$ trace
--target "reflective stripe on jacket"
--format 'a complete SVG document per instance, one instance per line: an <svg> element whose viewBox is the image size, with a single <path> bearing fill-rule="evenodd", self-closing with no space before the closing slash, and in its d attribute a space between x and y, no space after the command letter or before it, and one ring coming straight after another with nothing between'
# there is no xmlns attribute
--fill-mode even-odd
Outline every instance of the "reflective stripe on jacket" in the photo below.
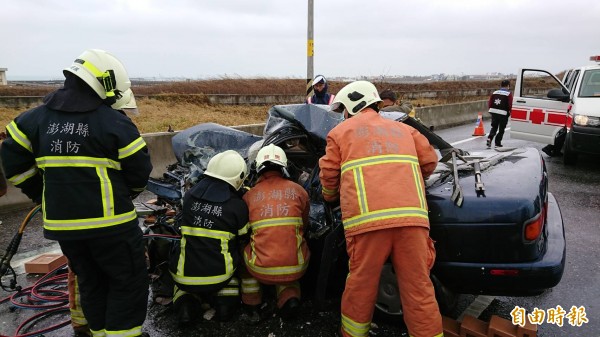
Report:
<svg viewBox="0 0 600 337"><path fill-rule="evenodd" d="M416 226L429 227L427 203L423 178L430 176L437 164L437 155L425 137L412 127L396 121L385 119L372 109L365 109L363 112L343 122L330 131L327 138L326 155L321 158L319 162L323 196L326 201L334 201L339 198L342 211L342 218L346 234L348 236L379 229L404 226Z"/></svg>
<svg viewBox="0 0 600 337"><path fill-rule="evenodd" d="M185 194L183 204L183 223L181 227L182 240L174 248L171 254L169 268L171 274L178 287L188 292L209 291L217 291L227 285L241 261L237 236L245 233L247 229L248 217L248 208L240 196L230 190L231 188L226 182L210 177L205 177Z"/></svg>
<svg viewBox="0 0 600 337"><path fill-rule="evenodd" d="M88 237L116 232L123 229L122 224L135 225L136 215L130 196L144 189L152 167L146 145L137 128L127 116L103 104L94 111L80 112L67 112L54 110L43 105L21 114L7 126L8 138L2 143L2 155L8 179L31 198L43 203L45 237L56 240Z"/></svg>
<svg viewBox="0 0 600 337"><path fill-rule="evenodd" d="M307 192L298 184L282 177L281 173L274 171L268 171L263 174L254 187L244 195L244 199L248 205L249 209L251 237L250 243L244 248L244 260L249 272L260 281L285 282L295 281L303 275L308 265L310 255L304 235L304 230L308 222L309 205Z"/></svg>

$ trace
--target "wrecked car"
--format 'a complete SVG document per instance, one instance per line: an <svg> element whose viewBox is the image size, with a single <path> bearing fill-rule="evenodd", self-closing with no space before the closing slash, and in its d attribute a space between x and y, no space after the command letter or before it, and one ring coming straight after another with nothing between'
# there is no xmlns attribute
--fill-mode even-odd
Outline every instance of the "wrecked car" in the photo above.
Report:
<svg viewBox="0 0 600 337"><path fill-rule="evenodd" d="M425 181L431 228L430 235L435 241L437 256L431 275L442 312L451 309L456 301L456 295L461 293L512 296L535 295L558 284L563 274L566 248L563 222L559 207L554 197L548 190L548 176L544 161L537 150L532 148L493 150L470 153L455 148L426 127L402 112L381 112L383 117L413 126L427 138L439 154L439 161L435 172ZM170 166L163 179L150 179L147 189L157 195L158 205L174 207L171 216L161 215L164 222L176 234L178 208L183 192L198 180L212 155L230 149L238 151L248 162L250 172L254 172L252 165L257 152L262 146L274 143L284 149L287 156L290 176L308 191L311 203L309 228L306 233L312 255L310 266L303 280L305 286L318 302L341 295L347 271L347 257L341 216L327 207L321 196L318 160L325 152L327 132L343 121L342 115L330 111L327 106L297 104L273 106L269 111L263 135L258 136L231 128L211 123L200 124L179 133L172 138L173 151L178 162ZM395 274L390 262L382 270L376 308L380 315L391 317L402 314ZM251 173L247 181L247 186L252 186L255 175ZM156 220L149 230L156 230Z"/></svg>

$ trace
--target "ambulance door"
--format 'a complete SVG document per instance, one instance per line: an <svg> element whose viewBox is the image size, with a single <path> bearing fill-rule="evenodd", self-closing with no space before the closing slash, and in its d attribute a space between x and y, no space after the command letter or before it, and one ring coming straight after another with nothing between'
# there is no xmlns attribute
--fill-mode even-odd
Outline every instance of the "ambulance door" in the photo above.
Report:
<svg viewBox="0 0 600 337"><path fill-rule="evenodd" d="M511 114L511 127L510 131L511 139L519 139L547 144L553 144L556 133L566 124L570 92L560 80L550 73L544 70L532 69L521 69L518 74L513 97L513 102ZM543 89L549 87L553 89Z"/></svg>

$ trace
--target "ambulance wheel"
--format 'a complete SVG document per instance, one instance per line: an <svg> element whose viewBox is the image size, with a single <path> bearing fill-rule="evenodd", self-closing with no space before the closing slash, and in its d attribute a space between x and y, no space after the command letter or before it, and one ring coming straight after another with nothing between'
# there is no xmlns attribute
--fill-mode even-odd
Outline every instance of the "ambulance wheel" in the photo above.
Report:
<svg viewBox="0 0 600 337"><path fill-rule="evenodd" d="M577 164L578 154L572 150L571 139L571 135L567 134L564 147L563 156L563 164L571 166Z"/></svg>

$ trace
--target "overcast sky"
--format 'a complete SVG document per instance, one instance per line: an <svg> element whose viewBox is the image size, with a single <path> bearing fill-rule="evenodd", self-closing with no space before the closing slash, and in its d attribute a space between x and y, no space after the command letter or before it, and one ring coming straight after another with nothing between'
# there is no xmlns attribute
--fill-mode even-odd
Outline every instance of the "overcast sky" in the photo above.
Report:
<svg viewBox="0 0 600 337"><path fill-rule="evenodd" d="M87 48L105 49L118 57L125 65L131 77L182 77L186 78L245 77L280 77L305 78L307 73L307 0L22 0L0 0L0 68L8 68L8 80L26 77L62 79L62 70ZM572 66L587 64L591 55L600 54L600 0L314 0L314 73L329 76L384 76L401 75L515 73L522 67L535 67L557 72Z"/></svg>

